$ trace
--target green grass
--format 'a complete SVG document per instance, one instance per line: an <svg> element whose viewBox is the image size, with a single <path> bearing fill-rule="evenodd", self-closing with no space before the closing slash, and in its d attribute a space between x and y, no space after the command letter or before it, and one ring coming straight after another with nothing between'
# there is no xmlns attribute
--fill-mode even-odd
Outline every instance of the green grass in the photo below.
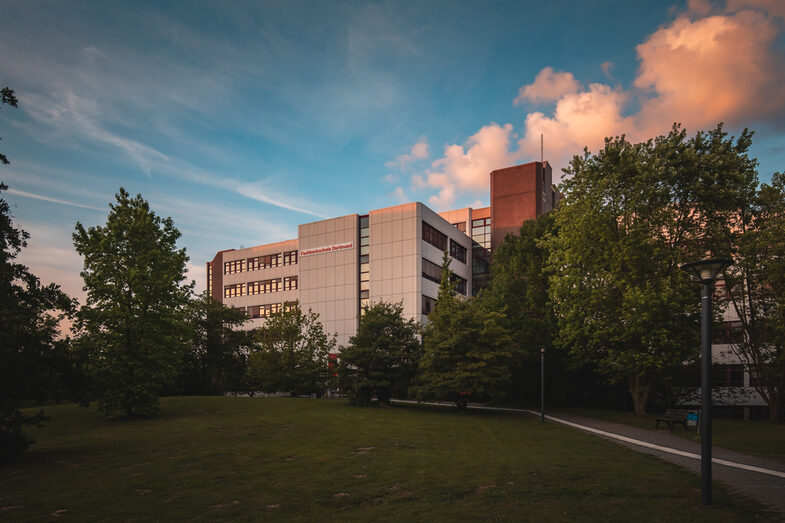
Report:
<svg viewBox="0 0 785 523"><path fill-rule="evenodd" d="M760 420L750 421L713 417L712 422L712 445L718 447L785 462L785 423ZM651 414L640 416L630 412L596 409L559 409L559 411L630 425L651 430L655 429L657 415ZM696 427L690 427L685 431L680 424L671 433L688 440L700 443L700 436L697 432ZM659 430L668 431L667 427L661 422Z"/></svg>
<svg viewBox="0 0 785 523"><path fill-rule="evenodd" d="M109 520L245 520L278 519L308 521L341 520L491 520L740 521L760 517L760 508L716 486L714 507L700 507L699 477L678 467L575 430L521 416L417 407L355 408L340 400L217 398L164 398L162 418L149 420L102 421L96 412L65 404L45 409L52 420L34 435L38 441L22 462L0 468L0 519L17 521L50 519L56 513L74 521Z"/></svg>

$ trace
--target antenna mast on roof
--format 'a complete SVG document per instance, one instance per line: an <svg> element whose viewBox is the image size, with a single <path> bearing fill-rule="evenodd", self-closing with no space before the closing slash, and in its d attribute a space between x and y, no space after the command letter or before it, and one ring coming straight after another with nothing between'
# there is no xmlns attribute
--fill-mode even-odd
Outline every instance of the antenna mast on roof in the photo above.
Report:
<svg viewBox="0 0 785 523"><path fill-rule="evenodd" d="M541 163L545 162L544 161L544 147L543 140L544 142L543 134L542 132L541 135Z"/></svg>

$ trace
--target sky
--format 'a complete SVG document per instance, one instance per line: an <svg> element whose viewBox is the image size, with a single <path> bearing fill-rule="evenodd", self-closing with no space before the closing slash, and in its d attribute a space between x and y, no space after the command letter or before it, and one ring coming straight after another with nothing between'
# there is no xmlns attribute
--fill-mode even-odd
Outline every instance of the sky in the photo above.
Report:
<svg viewBox="0 0 785 523"><path fill-rule="evenodd" d="M636 142L666 133L674 122L681 122L691 134L723 123L732 135L747 127L756 131L752 148L763 183L785 165L785 0L749 0L661 2L622 0L527 2L395 1L263 2L79 2L0 0L0 84L15 89L20 107L0 109L0 149L12 163L0 169L16 223L32 235L20 258L44 283L56 282L73 297L83 298L80 257L72 249L74 224L103 225L119 187L147 198L157 215L172 216L190 257L189 276L204 290L205 264L217 251L296 238L298 224L419 200L437 210L489 205L488 173L494 169L540 159L540 134L544 135L544 156L559 174L573 155L600 149L606 136L624 135Z"/></svg>

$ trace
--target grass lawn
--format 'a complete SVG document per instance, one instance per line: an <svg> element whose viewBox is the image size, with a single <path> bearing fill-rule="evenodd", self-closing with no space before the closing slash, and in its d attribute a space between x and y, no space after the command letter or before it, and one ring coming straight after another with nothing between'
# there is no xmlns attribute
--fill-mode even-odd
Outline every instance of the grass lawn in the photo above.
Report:
<svg viewBox="0 0 785 523"><path fill-rule="evenodd" d="M785 423L760 420L748 421L713 417L712 422L712 445L718 447L785 462ZM657 415L651 414L643 416L638 416L631 412L595 409L576 409L558 409L558 411L571 413L618 423L654 430ZM671 432L676 435L695 442L700 443L700 436L697 432L695 427L690 427L686 432L680 424ZM662 422L659 430L669 430Z"/></svg>
<svg viewBox="0 0 785 523"><path fill-rule="evenodd" d="M521 416L402 406L383 409L350 407L344 400L274 399L182 397L163 399L163 417L150 420L101 421L97 412L70 405L47 407L51 422L33 434L38 440L22 462L0 467L0 520L44 520L55 514L71 520L241 520L280 519L310 521L339 520L490 520L738 521L756 519L756 506L716 486L714 507L700 507L699 477L676 466L569 428Z"/></svg>

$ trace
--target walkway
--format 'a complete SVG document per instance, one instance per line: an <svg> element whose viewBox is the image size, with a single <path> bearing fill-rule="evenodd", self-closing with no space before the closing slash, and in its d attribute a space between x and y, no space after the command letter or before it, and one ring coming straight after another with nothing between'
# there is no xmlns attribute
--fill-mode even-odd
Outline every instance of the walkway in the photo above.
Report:
<svg viewBox="0 0 785 523"><path fill-rule="evenodd" d="M732 492L738 492L768 507L785 520L785 463L778 462L716 447L713 447L712 472L713 479L722 483ZM562 424L600 436L637 451L654 455L666 461L678 464L700 475L700 444L679 437L666 432L662 432L624 425L566 413L560 413L546 416L546 420ZM469 409L497 411L540 416L539 412L528 410L469 405ZM447 406L443 403L426 403L430 405Z"/></svg>

